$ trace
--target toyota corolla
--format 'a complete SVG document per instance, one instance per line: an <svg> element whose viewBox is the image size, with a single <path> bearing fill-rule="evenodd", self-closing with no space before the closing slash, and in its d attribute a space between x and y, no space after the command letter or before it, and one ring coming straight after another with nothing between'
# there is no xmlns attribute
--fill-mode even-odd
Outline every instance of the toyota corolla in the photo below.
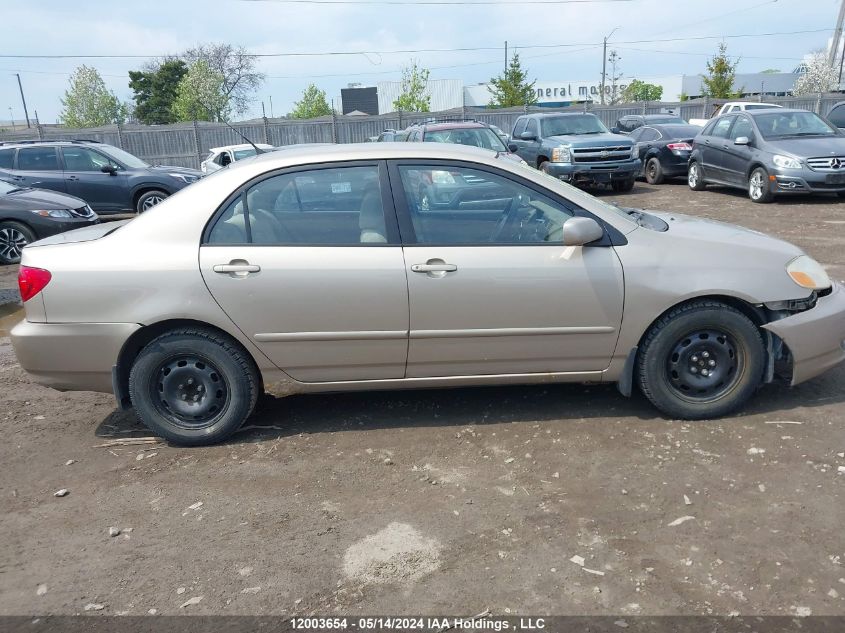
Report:
<svg viewBox="0 0 845 633"><path fill-rule="evenodd" d="M243 425L261 392L283 395L305 392L561 382L616 383L625 396L638 388L666 417L692 419L720 417L743 405L760 385L774 380L805 382L845 359L845 293L818 263L792 244L740 227L678 215L619 208L488 150L439 144L389 143L304 147L242 160L180 192L128 223L100 225L48 238L25 247L19 281L27 314L10 335L21 365L40 383L59 389L113 392L120 407L133 407L147 427L177 444L199 445L220 441Z"/></svg>

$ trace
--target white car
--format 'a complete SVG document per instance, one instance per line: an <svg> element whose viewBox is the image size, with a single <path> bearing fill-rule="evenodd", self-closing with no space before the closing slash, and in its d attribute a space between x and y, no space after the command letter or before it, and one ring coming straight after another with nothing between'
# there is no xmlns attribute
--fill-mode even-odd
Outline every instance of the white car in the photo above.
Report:
<svg viewBox="0 0 845 633"><path fill-rule="evenodd" d="M229 165L235 161L251 157L256 155L256 150L252 145L246 144L235 145L211 148L209 154L201 163L201 171L204 173L211 173ZM273 145L263 144L255 144L259 149L268 151L274 149Z"/></svg>
<svg viewBox="0 0 845 633"><path fill-rule="evenodd" d="M689 124L703 127L712 119L727 113L753 110L777 108L782 108L782 106L775 104L771 104L759 102L739 102L728 102L722 105L719 109L714 112L710 119L690 119Z"/></svg>

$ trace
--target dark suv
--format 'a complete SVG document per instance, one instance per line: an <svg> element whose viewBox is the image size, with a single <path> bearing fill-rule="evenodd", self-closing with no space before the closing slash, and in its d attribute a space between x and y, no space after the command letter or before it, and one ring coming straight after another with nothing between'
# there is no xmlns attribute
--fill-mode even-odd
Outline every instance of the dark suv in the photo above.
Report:
<svg viewBox="0 0 845 633"><path fill-rule="evenodd" d="M91 141L21 141L0 143L0 177L19 186L49 189L82 198L98 213L143 212L202 176L200 171L181 167L151 166L126 151L110 145Z"/></svg>

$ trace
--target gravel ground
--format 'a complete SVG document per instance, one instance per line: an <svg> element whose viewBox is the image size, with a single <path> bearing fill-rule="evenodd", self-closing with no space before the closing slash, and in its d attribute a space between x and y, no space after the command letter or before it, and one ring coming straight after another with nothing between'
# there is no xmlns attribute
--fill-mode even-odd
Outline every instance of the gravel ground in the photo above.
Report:
<svg viewBox="0 0 845 633"><path fill-rule="evenodd" d="M493 614L726 614L837 615L845 613L845 542L842 537L845 472L845 369L840 368L792 390L767 385L741 414L712 422L686 423L661 419L640 395L625 400L612 386L547 386L301 396L263 401L249 425L225 445L198 449L175 448L162 443L102 446L112 440L149 436L130 413L117 412L110 396L88 393L61 394L32 384L16 363L8 338L0 338L0 421L3 425L0 536L0 614L149 613L189 614L478 613L489 608ZM716 190L693 194L682 183L656 187L641 184L628 196L604 196L630 206L677 211L739 223L798 243L840 278L845 277L845 203L826 197L785 200L772 205L753 205L741 194ZM0 288L13 288L15 271L0 268ZM13 318L0 311L0 336Z"/></svg>

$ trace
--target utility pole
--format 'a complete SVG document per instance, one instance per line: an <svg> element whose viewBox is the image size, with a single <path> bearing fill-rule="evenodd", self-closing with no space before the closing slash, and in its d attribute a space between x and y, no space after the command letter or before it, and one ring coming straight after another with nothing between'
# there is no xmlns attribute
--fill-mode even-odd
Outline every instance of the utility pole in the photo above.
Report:
<svg viewBox="0 0 845 633"><path fill-rule="evenodd" d="M11 106L10 105L8 109L10 113L10 121L12 126L12 130L15 131L16 130L15 125L14 119L13 110Z"/></svg>
<svg viewBox="0 0 845 633"><path fill-rule="evenodd" d="M601 80L600 101L601 105L605 104L606 69L607 55L607 41L619 27L615 27L608 35L603 38L603 49L602 57L603 55ZM843 6L845 6L845 0L843 0Z"/></svg>
<svg viewBox="0 0 845 633"><path fill-rule="evenodd" d="M28 115L27 108L22 87L22 85L19 73L16 73L17 79L19 86L20 93L27 126L27 128L31 128ZM842 5L845 6L845 4Z"/></svg>
<svg viewBox="0 0 845 633"><path fill-rule="evenodd" d="M266 118L265 106L263 101L261 102L262 108L262 118Z"/></svg>
<svg viewBox="0 0 845 633"><path fill-rule="evenodd" d="M507 72L508 62L508 43L509 42L505 41L504 52L504 68L505 72ZM842 1L845 2L845 0Z"/></svg>
<svg viewBox="0 0 845 633"><path fill-rule="evenodd" d="M832 41L828 60L830 66L834 66L836 58L840 50L840 42L843 30L843 21L845 21L845 0L842 0Z"/></svg>
<svg viewBox="0 0 845 633"><path fill-rule="evenodd" d="M271 114L271 118L274 118L273 108L273 104L272 95L269 96L269 101Z"/></svg>

